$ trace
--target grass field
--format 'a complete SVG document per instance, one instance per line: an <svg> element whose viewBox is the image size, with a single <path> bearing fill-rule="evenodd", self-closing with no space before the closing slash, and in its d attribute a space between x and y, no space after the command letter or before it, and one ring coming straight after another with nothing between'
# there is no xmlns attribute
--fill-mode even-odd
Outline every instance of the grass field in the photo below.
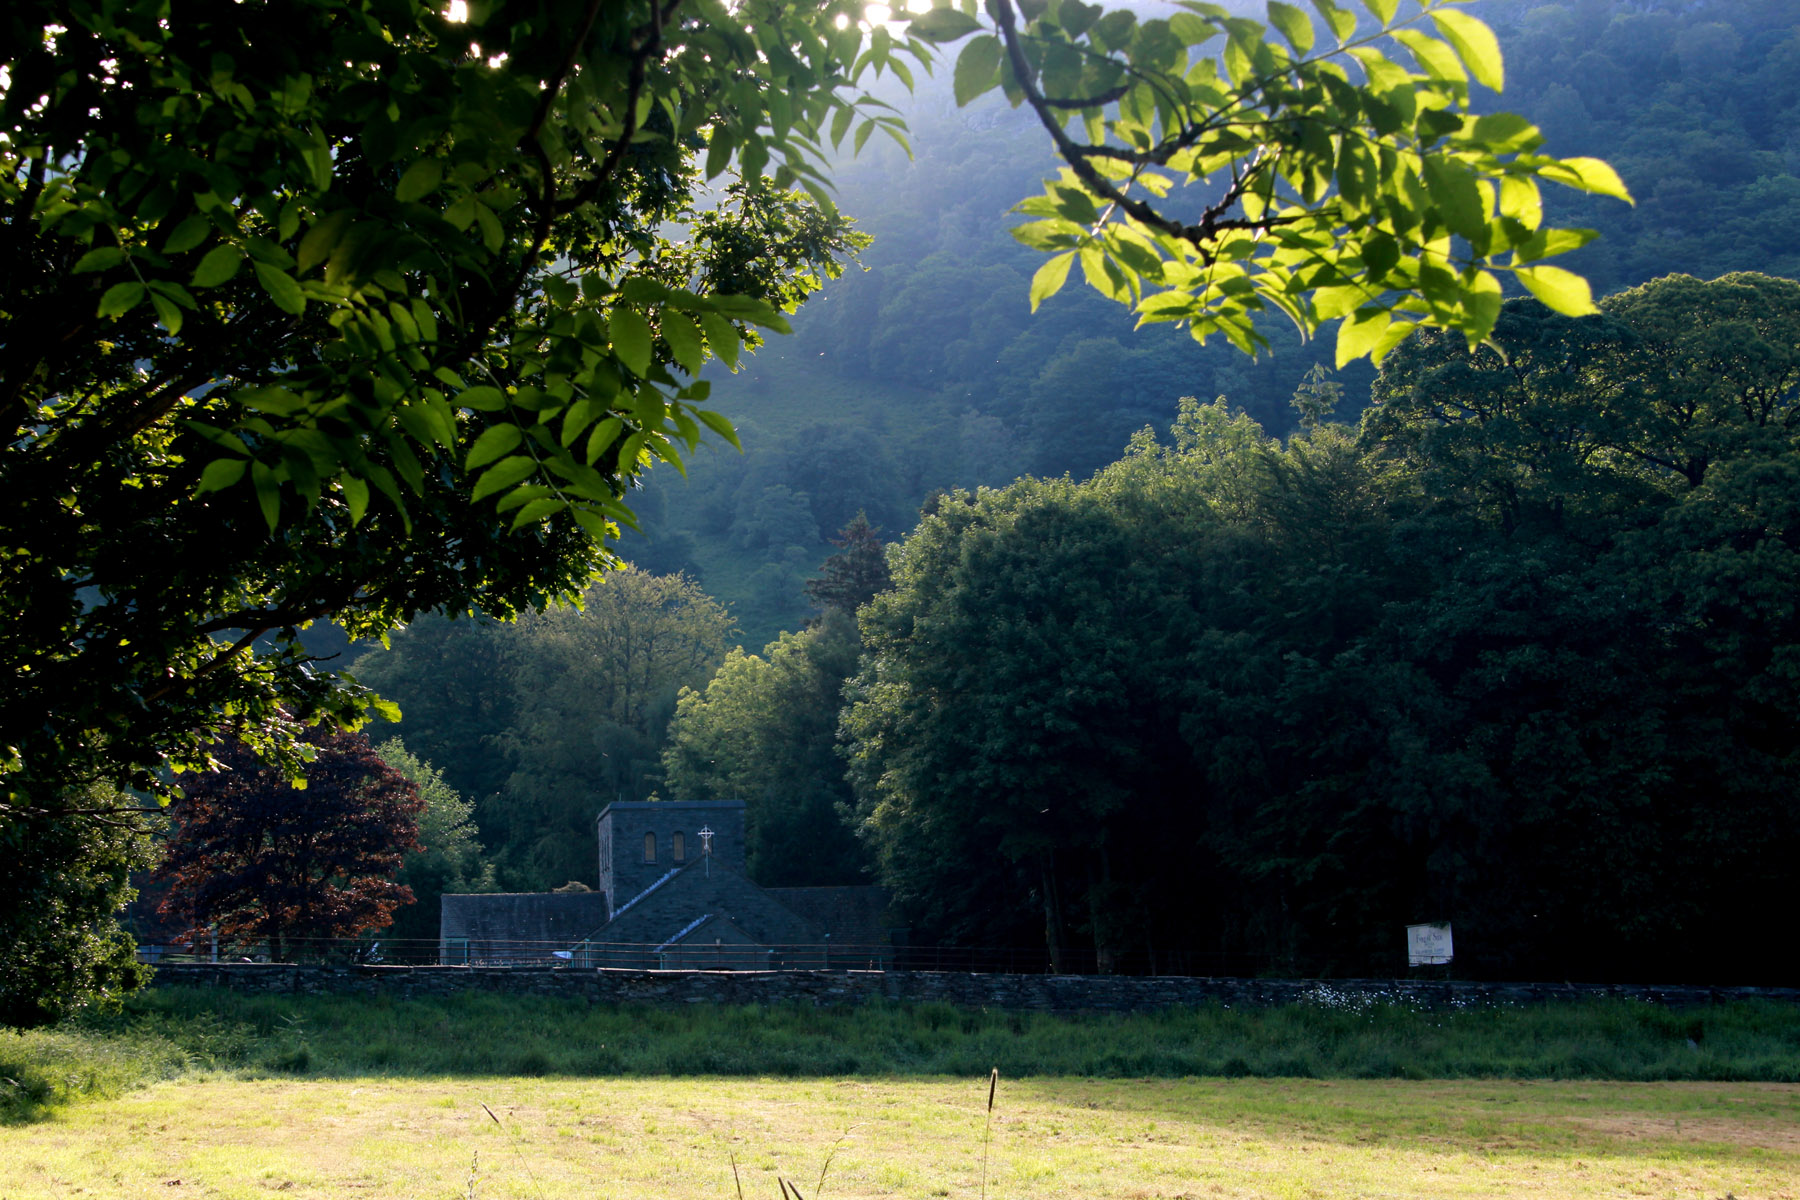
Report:
<svg viewBox="0 0 1800 1200"><path fill-rule="evenodd" d="M475 1197L563 1200L734 1198L734 1157L746 1197L779 1197L778 1175L814 1200L823 1164L825 1197L980 1197L986 1081L933 1079L585 1080L489 1079L256 1081L220 1079L167 1084L65 1111L50 1120L0 1131L0 1198L62 1200L68 1197L362 1197L375 1200ZM988 1150L986 1194L1000 1200L1064 1197L1739 1197L1800 1197L1800 1085L1241 1080L1116 1081L1029 1079L1002 1082Z"/></svg>
<svg viewBox="0 0 1800 1200"><path fill-rule="evenodd" d="M1346 1002L1325 991L1312 1003L1258 1013L1210 1009L1127 1017L1067 1018L918 1007L648 1010L479 994L415 1003L343 998L260 997L168 990L137 997L122 1014L46 1031L0 1034L0 1200L167 1197L565 1198L734 1197L733 1161L750 1200L781 1199L781 1178L816 1200L822 1166L826 1197L1397 1197L1632 1196L1800 1200L1800 1008L1744 1003L1678 1012L1625 1002L1432 1012ZM988 1066L1003 1073L982 1182Z"/></svg>

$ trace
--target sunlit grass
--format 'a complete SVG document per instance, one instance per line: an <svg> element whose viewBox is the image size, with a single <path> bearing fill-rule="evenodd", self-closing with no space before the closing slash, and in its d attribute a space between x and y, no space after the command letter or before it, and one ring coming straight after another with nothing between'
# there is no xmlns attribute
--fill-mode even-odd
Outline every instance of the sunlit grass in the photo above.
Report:
<svg viewBox="0 0 1800 1200"><path fill-rule="evenodd" d="M730 1167L735 1158L747 1197L778 1197L777 1175L813 1199L820 1169L840 1137L823 1192L838 1198L977 1196L987 1079L493 1079L225 1080L162 1084L122 1098L83 1104L42 1122L0 1130L0 1192L13 1200L177 1195L405 1198L468 1196L495 1198L736 1197ZM1056 1197L1423 1197L1751 1196L1793 1199L1800 1176L1800 1086L1760 1084L1629 1084L1503 1081L1103 1080L1003 1078L994 1117L987 1195L1014 1200Z"/></svg>

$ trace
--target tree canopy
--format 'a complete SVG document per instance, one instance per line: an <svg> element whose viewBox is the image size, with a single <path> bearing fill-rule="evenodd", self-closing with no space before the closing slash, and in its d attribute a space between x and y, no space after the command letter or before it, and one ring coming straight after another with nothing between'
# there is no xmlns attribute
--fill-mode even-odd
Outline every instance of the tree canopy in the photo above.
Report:
<svg viewBox="0 0 1800 1200"><path fill-rule="evenodd" d="M1796 591L1800 389L1790 365L1800 341L1800 284L1737 274L1710 283L1677 276L1602 301L1602 314L1573 320L1526 299L1503 307L1489 349L1450 335L1415 337L1388 357L1360 431L1322 421L1282 445L1221 404L1184 403L1170 445L1146 435L1092 481L1034 481L945 499L897 549L894 587L862 612L866 663L847 688L844 721L863 830L920 934L968 942L1047 936L1052 964L1079 946L1105 968L1359 972L1397 970L1403 924L1452 919L1466 970L1547 978L1734 972L1787 982L1792 955L1746 932L1740 913L1776 906L1800 838Z"/></svg>
<svg viewBox="0 0 1800 1200"><path fill-rule="evenodd" d="M416 785L377 757L364 735L314 726L302 735L315 752L304 789L262 762L242 744L217 749L222 768L190 783L171 811L173 827L159 871L172 882L161 911L186 923L188 938L201 939L214 932L224 943L241 947L263 944L273 961L317 942L389 926L396 908L415 899L410 889L394 880L409 852L418 849L419 816L426 806Z"/></svg>

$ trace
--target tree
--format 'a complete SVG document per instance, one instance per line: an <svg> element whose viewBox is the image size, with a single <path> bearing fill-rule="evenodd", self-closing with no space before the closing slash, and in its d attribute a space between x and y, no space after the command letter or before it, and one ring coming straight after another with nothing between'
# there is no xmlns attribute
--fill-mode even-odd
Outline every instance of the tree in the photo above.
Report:
<svg viewBox="0 0 1800 1200"><path fill-rule="evenodd" d="M173 828L159 872L172 882L162 910L189 923L189 937L200 938L215 929L220 939L243 947L264 942L275 961L315 940L348 937L389 925L395 908L414 899L411 891L394 880L408 853L418 848L418 820L425 806L417 787L378 758L363 735L313 726L298 735L314 752L304 787L296 787L284 771L262 762L241 742L217 748L218 769L186 782L183 796L170 807Z"/></svg>
<svg viewBox="0 0 1800 1200"><path fill-rule="evenodd" d="M448 787L479 806L501 793L512 768L499 738L515 724L515 693L507 681L507 645L513 627L485 618L454 618L428 613L389 636L389 646L366 653L354 662L350 673L359 683L373 688L397 706L409 751L442 772ZM372 727L371 737L384 738L391 732L383 722Z"/></svg>
<svg viewBox="0 0 1800 1200"><path fill-rule="evenodd" d="M1141 322L1184 322L1199 341L1220 334L1245 352L1269 344L1254 322L1258 312L1281 312L1305 333L1338 319L1337 365L1368 355L1378 361L1420 324L1453 328L1475 346L1491 332L1504 294L1497 269L1560 312L1577 315L1594 310L1585 280L1540 261L1591 241L1592 231L1542 228L1541 180L1629 200L1618 174L1598 159L1542 156L1542 136L1527 120L1510 114L1476 115L1470 108L1471 82L1499 91L1505 75L1498 44L1488 27L1447 0L1423 0L1417 11L1401 17L1396 0L1363 0L1375 27L1330 0L1315 0L1333 46L1320 49L1315 19L1288 4L1270 4L1270 28L1207 3L1151 20L1070 0L1041 4L964 0L913 19L910 33L939 44L965 39L953 71L959 104L998 88L1033 112L1069 166L1017 210L1038 219L1014 230L1021 242L1053 254L1032 279L1032 307L1060 289L1077 259L1090 286L1135 310ZM1410 70L1381 48L1391 38L1419 67ZM1222 37L1220 57L1196 51Z"/></svg>
<svg viewBox="0 0 1800 1200"><path fill-rule="evenodd" d="M845 780L845 764L838 752L837 733L844 681L856 671L860 645L851 610L833 605L804 632L783 634L757 657L735 647L705 688L684 688L679 697L662 761L670 797L679 800L743 799L745 803L748 868L752 877L765 886L815 886L866 882L867 851L854 835L848 818L854 799Z"/></svg>
<svg viewBox="0 0 1800 1200"><path fill-rule="evenodd" d="M395 911L392 932L394 938L436 941L440 926L440 897L445 893L472 893L496 891L495 867L487 861L473 820L475 805L446 784L443 774L408 750L399 738L391 738L374 747L378 757L417 787L423 807L418 819L418 846L404 858L395 880L411 892L414 900Z"/></svg>
<svg viewBox="0 0 1800 1200"><path fill-rule="evenodd" d="M500 738L514 769L486 827L504 829L509 885L533 889L594 876L594 816L608 801L649 799L659 777L660 758L681 688L704 686L723 659L733 624L730 614L684 576L659 576L626 567L593 584L583 596L581 609L561 608L521 618L506 637L507 681L514 693L515 722Z"/></svg>
<svg viewBox="0 0 1800 1200"><path fill-rule="evenodd" d="M855 86L866 71L897 73L976 27L972 0L911 18L904 30L865 23L859 1L524 0L471 4L462 23L432 0L202 0L189 6L22 0L0 17L0 210L1 482L15 509L0 528L0 661L13 685L0 700L0 799L24 821L92 816L76 798L98 782L163 799L228 736L297 774L306 722L356 723L375 702L366 691L310 663L298 630L328 616L354 638L379 635L434 608L507 617L577 594L606 566L630 490L654 460L679 464L706 428L731 441L728 419L707 410L706 362L734 363L860 244L823 195L822 148L900 128ZM1039 300L1076 257L1107 294L1138 301L1140 314L1256 345L1248 314L1270 306L1310 327L1346 315L1339 356L1383 352L1416 322L1486 334L1500 290L1480 258L1510 252L1519 277L1550 303L1578 309L1586 293L1571 276L1527 263L1581 243L1582 233L1538 229L1537 179L1623 194L1601 163L1537 156L1535 131L1517 118L1467 117L1464 70L1497 85L1499 56L1481 23L1431 4L1440 38L1396 27L1425 73L1393 65L1330 3L1326 20L1368 77L1352 84L1328 59L1289 56L1252 22L1190 13L1165 22L1049 4L1021 24L1009 0L994 2L995 33L973 40L956 61L959 93L1005 88L1042 117L1074 174L1035 202L1026 240L1058 252L1032 286ZM1167 170L1188 179L1227 174L1226 195L1190 228L1127 195ZM1055 117L1062 110L1091 117L1135 149L1075 144ZM1275 20L1303 56L1312 25L1279 7ZM1224 71L1188 50L1225 32ZM1467 240L1473 258L1450 259L1451 235ZM1392 5L1368 0L1385 27Z"/></svg>
<svg viewBox="0 0 1800 1200"><path fill-rule="evenodd" d="M356 722L372 697L308 661L297 631L328 615L360 639L437 608L505 616L580 590L606 564L626 491L653 459L677 459L709 423L729 437L696 375L709 357L730 364L858 244L842 217L785 189L811 171L805 138L855 99L839 92L863 35L832 28L848 7L758 5L754 21L688 5L547 0L478 6L460 26L428 1L287 0L136 7L43 0L9 6L0 21L0 222L0 479L15 503L0 529L0 661L11 684L0 701L0 797L20 830L94 819L82 796L97 782L167 799L181 770L204 770L215 738L237 737L298 773L306 721ZM703 178L694 140L702 129L744 169L718 205L692 199Z"/></svg>
<svg viewBox="0 0 1800 1200"><path fill-rule="evenodd" d="M128 811L133 799L96 784L60 812L24 812L0 806L0 896L0 938L9 950L0 957L0 1027L24 1028L57 1021L85 1007L111 1005L147 980L150 971L135 961L133 939L115 922L115 914L135 896L130 873L150 866L152 855L146 817Z"/></svg>
<svg viewBox="0 0 1800 1200"><path fill-rule="evenodd" d="M807 598L824 613L835 611L852 617L859 608L888 587L891 581L878 529L870 524L865 513L859 510L831 541L840 551L827 558L820 568L820 577L807 583L804 590Z"/></svg>

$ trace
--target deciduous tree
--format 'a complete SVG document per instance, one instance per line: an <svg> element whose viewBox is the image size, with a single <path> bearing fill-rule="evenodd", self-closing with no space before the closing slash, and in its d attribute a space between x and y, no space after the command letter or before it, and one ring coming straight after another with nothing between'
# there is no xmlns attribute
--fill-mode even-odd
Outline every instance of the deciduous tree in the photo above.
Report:
<svg viewBox="0 0 1800 1200"><path fill-rule="evenodd" d="M413 900L411 890L394 880L408 853L417 849L418 822L424 803L416 786L376 756L364 735L312 726L299 732L313 752L304 787L297 787L286 772L260 761L248 747L238 742L216 749L217 769L185 780L182 797L170 808L173 828L159 872L172 880L162 911L187 921L191 938L215 931L222 940L243 947L263 942L276 961L314 940L348 937L390 925L395 907Z"/></svg>

